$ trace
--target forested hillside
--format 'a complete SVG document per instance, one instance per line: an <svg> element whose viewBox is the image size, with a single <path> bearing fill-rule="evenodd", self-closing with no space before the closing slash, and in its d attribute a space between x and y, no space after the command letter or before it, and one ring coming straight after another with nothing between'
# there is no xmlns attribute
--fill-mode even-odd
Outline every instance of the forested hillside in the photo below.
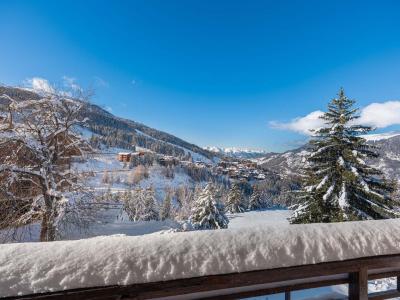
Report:
<svg viewBox="0 0 400 300"><path fill-rule="evenodd" d="M92 132L97 134L96 139L108 146L130 149L134 146L140 146L162 154L180 157L187 155L193 155L193 153L200 155L211 160L218 155L195 145L187 142L170 134L151 128L143 124L130 120L117 117L96 105L91 103L86 103L82 112L83 116L88 118L87 126ZM40 95L32 91L19 88L0 86L0 95L6 95L18 101L31 100L35 100L40 99Z"/></svg>

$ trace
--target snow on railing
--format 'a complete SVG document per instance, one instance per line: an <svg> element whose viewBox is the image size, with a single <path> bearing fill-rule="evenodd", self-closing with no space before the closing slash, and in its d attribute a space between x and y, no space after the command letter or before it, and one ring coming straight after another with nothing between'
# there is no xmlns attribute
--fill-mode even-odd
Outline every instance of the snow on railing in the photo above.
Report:
<svg viewBox="0 0 400 300"><path fill-rule="evenodd" d="M254 274L287 268L293 273L299 267L300 276L305 276L301 268L308 268L315 264L332 264L329 268L323 268L309 272L309 276L334 274L335 265L338 273L349 273L368 276L367 269L359 274L358 269L364 267L359 263L352 262L347 272L344 265L339 269L340 262L363 258L369 267L389 267L391 261L396 261L395 266L400 268L400 220L383 220L325 224L293 225L283 227L273 226L207 231L158 233L132 237L119 235L99 237L81 240L38 243L5 244L0 246L0 297L59 291L81 288L109 286L124 286L164 282L171 282L184 279L196 280L205 276L235 276L233 274ZM231 289L233 284L248 285L259 284L272 278L264 275L251 282L252 275L246 275L243 282L235 279L226 279ZM397 260L386 259L384 265L369 261L370 257L379 257L378 263L384 262L381 258L392 254ZM280 280L296 279L294 277L286 278L289 271L273 275ZM326 269L330 271L326 274L321 271ZM216 287L224 288L217 283Z"/></svg>

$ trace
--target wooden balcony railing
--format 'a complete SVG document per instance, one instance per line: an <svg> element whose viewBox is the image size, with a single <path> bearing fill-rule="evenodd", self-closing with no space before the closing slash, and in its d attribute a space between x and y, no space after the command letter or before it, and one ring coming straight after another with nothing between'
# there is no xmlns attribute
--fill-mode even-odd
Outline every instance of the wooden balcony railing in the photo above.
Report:
<svg viewBox="0 0 400 300"><path fill-rule="evenodd" d="M240 299L249 297L279 293L285 293L285 299L290 300L292 291L343 284L349 284L349 300L360 299L364 300L371 299L388 299L400 296L400 288L398 280L397 289L376 293L368 294L368 281L380 278L395 277L400 278L400 255L386 255L339 261L297 266L247 272L226 274L148 283L125 286L109 286L78 289L15 297L9 297L4 299L97 299L105 300L112 299L156 299L160 298L164 300L203 299Z"/></svg>

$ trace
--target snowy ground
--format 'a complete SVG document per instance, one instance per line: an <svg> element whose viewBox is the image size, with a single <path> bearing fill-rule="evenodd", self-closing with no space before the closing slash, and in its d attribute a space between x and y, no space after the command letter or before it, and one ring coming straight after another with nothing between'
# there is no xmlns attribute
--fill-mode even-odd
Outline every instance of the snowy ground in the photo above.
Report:
<svg viewBox="0 0 400 300"><path fill-rule="evenodd" d="M115 205L114 208L108 209L103 211L100 218L101 221L91 227L88 232L73 233L67 237L70 239L74 239L106 235L123 234L130 236L135 236L152 233L173 230L179 228L180 224L172 220L160 221L149 221L131 222L126 214L122 210L121 206ZM282 210L274 210L252 211L244 213L232 214L227 214L230 221L229 226L230 229L234 229L272 225L290 226L287 219L290 215L290 211L280 209Z"/></svg>
<svg viewBox="0 0 400 300"><path fill-rule="evenodd" d="M260 227L272 225L283 226L289 226L289 223L287 219L291 216L291 211L283 209L265 209L267 210L251 211L243 213L227 214L230 221L228 225L229 229L236 229L250 227Z"/></svg>
<svg viewBox="0 0 400 300"><path fill-rule="evenodd" d="M101 191L122 192L132 188L127 182L129 175L133 173L135 168L129 169L126 164L118 161L117 156L118 152L125 151L127 150L115 148L109 148L104 152L95 154L90 156L83 162L75 163L73 167L76 172L91 174L92 176L88 177L88 184L96 190ZM142 188L152 187L156 190L156 198L163 199L165 190L168 189L174 189L183 186L193 186L194 184L193 180L185 173L178 168L174 174L174 178L167 178L162 174L163 168L157 164L156 164L148 168L149 178L141 180L138 186ZM105 185L102 181L105 171L113 178L113 182Z"/></svg>
<svg viewBox="0 0 400 300"><path fill-rule="evenodd" d="M67 237L73 239L98 236L104 235L123 234L130 236L136 236L146 234L171 230L179 228L180 224L172 220L160 221L149 221L131 222L128 217L123 211L121 206L115 205L113 208L104 210L99 218L101 221L91 227L88 232L75 233ZM227 214L230 221L229 226L230 229L234 229L272 225L290 226L287 219L290 215L290 211L286 210L279 209L275 210L251 211L250 212L233 214Z"/></svg>
<svg viewBox="0 0 400 300"><path fill-rule="evenodd" d="M173 230L180 228L180 224L174 220L158 221L147 221L131 222L120 204L114 204L101 209L98 216L98 221L92 224L86 230L78 231L66 232L63 238L65 240L79 239L98 236L103 236L119 234L123 234L129 236L135 236L158 232ZM287 219L290 215L290 211L281 209L273 209L269 210L253 211L244 213L228 214L229 221L229 229L236 229L250 227L262 227L272 225L289 226ZM29 229L20 240L23 242L35 242L39 240L39 224L29 225ZM1 239L1 230L0 237Z"/></svg>

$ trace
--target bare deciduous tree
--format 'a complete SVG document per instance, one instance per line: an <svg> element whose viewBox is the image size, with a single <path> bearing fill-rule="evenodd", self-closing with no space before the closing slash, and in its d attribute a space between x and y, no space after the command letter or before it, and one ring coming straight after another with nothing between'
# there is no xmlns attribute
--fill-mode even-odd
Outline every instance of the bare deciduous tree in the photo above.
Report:
<svg viewBox="0 0 400 300"><path fill-rule="evenodd" d="M75 157L83 155L85 151L90 151L90 147L75 130L77 125L82 125L87 121L80 116L84 103L79 100L74 100L61 93L46 94L40 99L21 101L17 101L5 95L0 96L8 102L7 109L3 111L2 123L0 127L0 206L5 208L0 215L0 228L4 230L11 230L35 222L40 222L40 241L48 241L55 240L57 236L57 230L63 221L80 222L81 216L73 219L73 215L80 214L80 208L88 199L88 192L80 182L82 178L71 169L71 165Z"/></svg>

